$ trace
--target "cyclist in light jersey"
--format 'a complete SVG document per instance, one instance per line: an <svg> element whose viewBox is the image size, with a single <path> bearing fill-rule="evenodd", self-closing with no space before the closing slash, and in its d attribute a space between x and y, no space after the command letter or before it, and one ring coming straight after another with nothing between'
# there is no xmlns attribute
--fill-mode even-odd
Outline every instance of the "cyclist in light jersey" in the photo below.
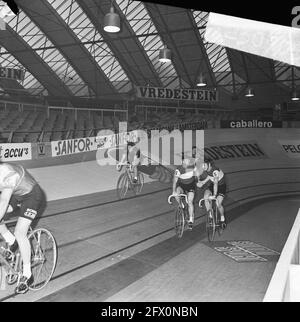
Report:
<svg viewBox="0 0 300 322"><path fill-rule="evenodd" d="M200 189L204 184L209 183L204 193L205 204L208 212L211 208L211 204L208 198L212 195L216 197L217 201L217 206L220 213L220 219L224 229L226 225L225 220L224 208L222 204L226 193L226 188L225 175L222 170L215 166L212 160L205 158L203 165L203 172L200 176L197 185Z"/></svg>
<svg viewBox="0 0 300 322"><path fill-rule="evenodd" d="M181 193L187 194L188 199L189 215L188 228L191 230L194 222L194 205L193 203L195 194L196 186L196 180L197 180L196 176L195 159L193 158L187 158L183 160L182 165L175 170L173 182L173 194L176 195L183 194ZM179 202L179 198L177 196L176 200Z"/></svg>
<svg viewBox="0 0 300 322"><path fill-rule="evenodd" d="M22 166L5 163L0 163L0 189L1 193L0 198L0 232L7 244L7 248L5 252L5 256L8 261L12 259L15 251L19 248L23 264L23 272L18 286L15 291L18 293L26 293L33 282L33 278L31 270L31 247L27 236L28 230L32 222L44 209L46 202L45 196L41 188L35 180ZM19 215L14 233L13 235L1 221L6 213L10 213L15 210L19 206Z"/></svg>

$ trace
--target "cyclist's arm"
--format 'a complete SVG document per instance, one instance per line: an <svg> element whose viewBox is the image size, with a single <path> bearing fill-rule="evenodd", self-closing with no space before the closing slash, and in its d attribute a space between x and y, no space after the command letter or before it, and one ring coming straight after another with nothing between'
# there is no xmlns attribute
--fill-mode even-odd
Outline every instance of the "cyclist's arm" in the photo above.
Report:
<svg viewBox="0 0 300 322"><path fill-rule="evenodd" d="M120 162L119 163L123 164L125 162L127 155L128 154L124 153L121 158Z"/></svg>
<svg viewBox="0 0 300 322"><path fill-rule="evenodd" d="M4 190L3 188L0 198L0 219L1 221L6 212L13 192L13 188L5 188Z"/></svg>
<svg viewBox="0 0 300 322"><path fill-rule="evenodd" d="M219 171L214 171L213 174L213 188L214 196L217 196L218 190L219 175Z"/></svg>
<svg viewBox="0 0 300 322"><path fill-rule="evenodd" d="M218 180L214 179L213 192L214 190L214 196L217 196L218 190Z"/></svg>
<svg viewBox="0 0 300 322"><path fill-rule="evenodd" d="M177 193L176 192L176 186L178 179L180 175L180 173L178 169L176 169L174 174L173 183L173 194Z"/></svg>

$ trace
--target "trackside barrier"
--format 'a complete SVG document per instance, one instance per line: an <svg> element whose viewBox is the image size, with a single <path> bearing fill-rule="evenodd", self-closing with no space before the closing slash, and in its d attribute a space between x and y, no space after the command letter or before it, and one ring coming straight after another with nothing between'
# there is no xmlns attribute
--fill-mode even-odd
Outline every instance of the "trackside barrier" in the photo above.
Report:
<svg viewBox="0 0 300 322"><path fill-rule="evenodd" d="M300 208L299 211L286 243L283 249L264 298L263 302L300 302L300 260L299 262L300 254Z"/></svg>

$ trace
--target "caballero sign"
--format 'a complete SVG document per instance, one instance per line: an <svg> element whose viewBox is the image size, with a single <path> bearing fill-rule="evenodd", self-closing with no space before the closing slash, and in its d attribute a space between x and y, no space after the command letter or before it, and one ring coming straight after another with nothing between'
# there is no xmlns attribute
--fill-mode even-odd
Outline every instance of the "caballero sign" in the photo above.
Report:
<svg viewBox="0 0 300 322"><path fill-rule="evenodd" d="M218 92L215 90L208 90L186 89L176 89L164 88L136 86L136 94L137 98L148 99L155 99L178 100L187 100L201 102L213 103L218 102Z"/></svg>
<svg viewBox="0 0 300 322"><path fill-rule="evenodd" d="M282 122L280 121L275 121L271 120L267 121L257 120L227 120L225 121L221 121L220 124L221 128L282 128Z"/></svg>

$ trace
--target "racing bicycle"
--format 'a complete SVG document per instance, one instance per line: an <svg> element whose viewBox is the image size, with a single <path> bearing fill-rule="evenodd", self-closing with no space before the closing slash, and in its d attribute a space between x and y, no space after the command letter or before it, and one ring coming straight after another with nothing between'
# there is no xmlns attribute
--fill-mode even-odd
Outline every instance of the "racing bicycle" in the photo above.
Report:
<svg viewBox="0 0 300 322"><path fill-rule="evenodd" d="M211 242L214 240L216 232L218 232L219 236L221 235L224 229L224 227L221 222L220 219L220 214L217 205L216 201L217 201L216 197L212 196L209 196L208 200L210 200L211 204L211 209L207 212L206 225L206 230L209 242ZM201 199L199 202L199 206L201 209L203 203L205 202L205 199Z"/></svg>
<svg viewBox="0 0 300 322"><path fill-rule="evenodd" d="M143 174L139 171L138 172L137 181L135 184L133 181L133 172L132 165L128 162L124 163L119 163L118 165L120 168L119 172L123 168L121 167L125 166L125 170L120 176L117 183L117 194L119 199L124 199L128 191L132 191L134 195L141 193L144 183L144 178Z"/></svg>
<svg viewBox="0 0 300 322"><path fill-rule="evenodd" d="M50 280L54 272L57 261L57 247L55 239L51 232L44 228L38 228L32 229L30 226L28 233L28 237L31 247L31 268L34 280L32 285L28 289L36 291L40 290L46 286ZM22 261L20 252L18 249L14 254L12 260L7 261L4 255L5 248L1 245L0 250L0 259L1 271L0 269L1 279L5 277L7 285L19 284L22 273ZM3 222L4 224L12 222L12 221Z"/></svg>

